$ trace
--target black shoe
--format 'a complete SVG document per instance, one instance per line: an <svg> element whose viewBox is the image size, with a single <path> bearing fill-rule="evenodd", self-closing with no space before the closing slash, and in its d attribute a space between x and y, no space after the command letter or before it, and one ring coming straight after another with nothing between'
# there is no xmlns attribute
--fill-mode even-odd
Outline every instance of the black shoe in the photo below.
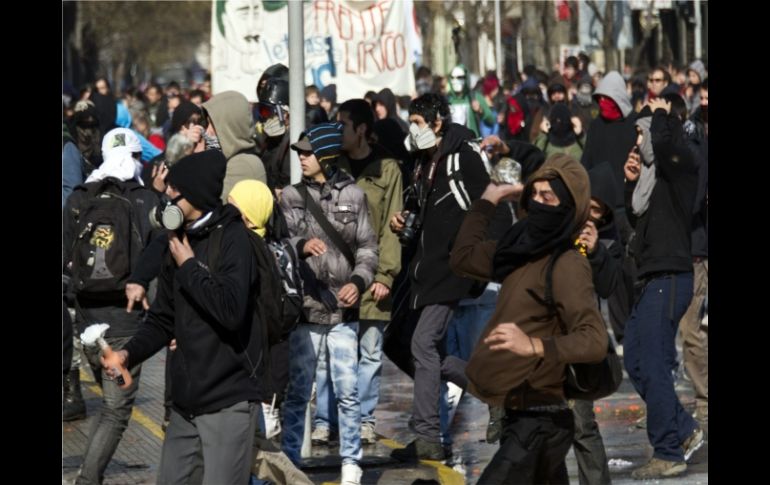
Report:
<svg viewBox="0 0 770 485"><path fill-rule="evenodd" d="M445 451L441 444L437 442L429 442L418 437L404 448L400 449L396 449L391 452L391 457L404 462L411 462L421 460L442 460L446 459Z"/></svg>
<svg viewBox="0 0 770 485"><path fill-rule="evenodd" d="M80 420L86 418L86 408L81 391L80 382L79 369L75 368L70 370L69 374L64 377L63 388L64 392L63 397L63 408L62 421L68 421Z"/></svg>

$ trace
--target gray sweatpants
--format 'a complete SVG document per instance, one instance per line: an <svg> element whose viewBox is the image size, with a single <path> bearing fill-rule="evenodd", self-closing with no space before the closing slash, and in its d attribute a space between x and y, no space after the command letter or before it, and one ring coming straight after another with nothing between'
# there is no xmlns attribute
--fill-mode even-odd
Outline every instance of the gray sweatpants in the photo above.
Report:
<svg viewBox="0 0 770 485"><path fill-rule="evenodd" d="M158 484L190 484L195 482L204 484L241 485L248 483L253 457L252 447L258 418L257 403L242 401L214 413L197 416L188 420L173 409L164 440L158 475ZM202 481L196 471L203 467Z"/></svg>
<svg viewBox="0 0 770 485"><path fill-rule="evenodd" d="M440 442L440 429L439 410L440 388L442 379L451 381L464 389L468 386L464 371L466 362L454 356L446 356L444 342L449 322L452 318L455 305L437 305L427 305L422 312L413 335L411 348L415 363L413 414L416 433L425 441Z"/></svg>

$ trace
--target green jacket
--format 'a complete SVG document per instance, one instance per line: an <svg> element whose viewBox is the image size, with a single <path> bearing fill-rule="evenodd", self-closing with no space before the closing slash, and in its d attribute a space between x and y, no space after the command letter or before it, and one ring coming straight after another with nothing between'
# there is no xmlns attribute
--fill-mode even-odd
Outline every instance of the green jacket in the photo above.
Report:
<svg viewBox="0 0 770 485"><path fill-rule="evenodd" d="M578 136L576 142L566 147L559 147L552 144L548 143L548 135L544 133L540 132L534 141L534 145L545 153L546 159L555 154L562 153L569 155L578 160L581 159L585 142L585 131Z"/></svg>
<svg viewBox="0 0 770 485"><path fill-rule="evenodd" d="M401 246L397 236L390 230L389 221L393 214L402 210L402 176L398 161L392 158L383 157L365 167L356 179L356 183L366 193L369 219L373 230L377 236L379 248L379 260L373 281L381 283L393 290L393 282L401 269ZM392 294L379 302L374 301L371 291L367 290L361 297L360 320L391 320ZM338 161L338 166L347 173L351 174L349 159L343 154Z"/></svg>

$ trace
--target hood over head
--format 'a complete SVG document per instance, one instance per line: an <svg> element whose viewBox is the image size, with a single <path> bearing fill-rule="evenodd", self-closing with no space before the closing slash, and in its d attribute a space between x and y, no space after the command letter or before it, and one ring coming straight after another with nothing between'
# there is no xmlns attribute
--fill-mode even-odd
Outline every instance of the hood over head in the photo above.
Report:
<svg viewBox="0 0 770 485"><path fill-rule="evenodd" d="M632 106L630 98L626 91L625 82L620 74L616 71L611 71L605 75L599 83L593 95L595 100L601 95L611 98L617 105L626 119L632 111Z"/></svg>
<svg viewBox="0 0 770 485"><path fill-rule="evenodd" d="M535 181L544 180L550 180L558 177L564 182L575 203L575 214L572 228L573 232L579 230L588 219L590 207L590 184L588 174L580 162L568 155L560 153L549 157L541 167L529 177L523 191L521 198L522 209L527 210L533 187Z"/></svg>
<svg viewBox="0 0 770 485"><path fill-rule="evenodd" d="M202 105L213 123L223 153L228 160L238 153L244 151L252 151L255 147L255 143L251 136L253 123L251 110L245 95L235 91L225 91L214 96Z"/></svg>

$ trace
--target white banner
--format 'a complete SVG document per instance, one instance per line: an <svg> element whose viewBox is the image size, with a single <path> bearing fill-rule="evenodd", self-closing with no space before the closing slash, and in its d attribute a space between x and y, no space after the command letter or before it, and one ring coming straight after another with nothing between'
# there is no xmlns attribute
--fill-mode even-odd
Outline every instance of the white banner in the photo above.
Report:
<svg viewBox="0 0 770 485"><path fill-rule="evenodd" d="M363 97L367 90L377 91L388 86L396 95L413 94L415 90L412 66L414 53L410 41L414 27L411 3L394 0L314 0L304 3L305 85L314 84L320 88L335 83L339 103L351 98ZM240 91L252 102L256 102L256 85L260 76L267 67L279 62L289 67L288 36L288 8L285 1L254 0L215 0L213 4L212 27L212 87L214 93L230 90Z"/></svg>

